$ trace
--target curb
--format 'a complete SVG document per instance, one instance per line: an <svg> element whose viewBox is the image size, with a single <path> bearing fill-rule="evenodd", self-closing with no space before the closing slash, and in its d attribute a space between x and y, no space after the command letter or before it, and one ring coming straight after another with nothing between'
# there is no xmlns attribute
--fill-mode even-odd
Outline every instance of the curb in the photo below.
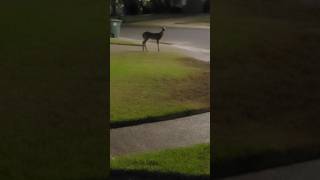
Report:
<svg viewBox="0 0 320 180"><path fill-rule="evenodd" d="M116 122L110 123L110 129L115 129L120 128L133 126L151 123L158 122L174 120L178 118L183 118L185 117L197 115L210 112L210 110L208 109L201 109L199 110L193 110L177 113L169 114L165 116L157 117L148 117L143 119L139 119L127 120L120 122Z"/></svg>

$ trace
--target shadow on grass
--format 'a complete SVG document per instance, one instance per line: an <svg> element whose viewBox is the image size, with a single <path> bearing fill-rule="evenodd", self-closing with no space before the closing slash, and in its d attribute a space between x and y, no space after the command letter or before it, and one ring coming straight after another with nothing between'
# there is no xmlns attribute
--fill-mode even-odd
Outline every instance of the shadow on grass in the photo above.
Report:
<svg viewBox="0 0 320 180"><path fill-rule="evenodd" d="M151 172L139 170L111 170L111 174L110 179L115 180L162 180L209 180L210 178L210 176L206 175L188 175L176 173L169 173L155 172Z"/></svg>
<svg viewBox="0 0 320 180"><path fill-rule="evenodd" d="M275 151L271 151L263 153L257 154L249 155L245 157L231 158L227 160L215 160L213 166L214 170L213 177L217 178L221 178L226 177L239 175L262 170L279 166L284 166L320 158L320 146L316 147L309 147L293 149L281 152Z"/></svg>
<svg viewBox="0 0 320 180"><path fill-rule="evenodd" d="M190 175L175 173L152 172L140 170L111 170L110 177L102 178L90 178L76 179L79 180L109 180L107 179L116 180L209 180L211 176L207 175Z"/></svg>
<svg viewBox="0 0 320 180"><path fill-rule="evenodd" d="M140 119L122 120L124 121L115 122L111 122L110 124L110 128L119 128L129 126L138 125L148 123L158 122L163 121L174 120L172 119L180 118L188 116L195 115L208 112L210 111L207 107L206 109L194 110L185 111L176 113L174 113L162 116L153 117L153 116Z"/></svg>
<svg viewBox="0 0 320 180"><path fill-rule="evenodd" d="M111 178L103 177L94 177L90 178L86 178L74 179L64 179L67 180L108 180Z"/></svg>

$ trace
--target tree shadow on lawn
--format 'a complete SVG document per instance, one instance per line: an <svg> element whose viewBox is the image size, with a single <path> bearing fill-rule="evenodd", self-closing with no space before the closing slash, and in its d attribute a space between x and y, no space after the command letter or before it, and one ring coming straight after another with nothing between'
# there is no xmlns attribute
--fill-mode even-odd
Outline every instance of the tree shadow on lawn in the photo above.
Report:
<svg viewBox="0 0 320 180"><path fill-rule="evenodd" d="M213 166L214 170L213 177L220 178L238 175L256 171L260 171L269 168L273 168L279 166L283 166L290 165L296 163L300 163L306 161L314 160L315 159L320 158L320 146L309 146L309 147L290 149L286 151L278 152L280 151L269 151L262 153L253 154L245 156L232 158L224 160L214 160Z"/></svg>
<svg viewBox="0 0 320 180"><path fill-rule="evenodd" d="M205 109L194 110L190 110L176 113L169 114L162 116L152 116L141 119L136 119L126 120L115 122L111 122L110 124L110 128L119 128L129 126L138 125L148 123L149 123L172 120L178 118L182 118L188 116L195 115L208 112L211 110L209 108L205 108Z"/></svg>
<svg viewBox="0 0 320 180"><path fill-rule="evenodd" d="M152 172L140 170L111 170L111 174L110 179L115 180L152 180L150 179L155 180L209 180L210 178L210 176L206 175L188 175L176 173L170 173L156 172Z"/></svg>
<svg viewBox="0 0 320 180"><path fill-rule="evenodd" d="M207 175L190 175L175 173L152 172L141 170L111 170L110 176L105 178L90 178L76 179L79 180L109 180L107 179L116 180L209 180L211 176Z"/></svg>

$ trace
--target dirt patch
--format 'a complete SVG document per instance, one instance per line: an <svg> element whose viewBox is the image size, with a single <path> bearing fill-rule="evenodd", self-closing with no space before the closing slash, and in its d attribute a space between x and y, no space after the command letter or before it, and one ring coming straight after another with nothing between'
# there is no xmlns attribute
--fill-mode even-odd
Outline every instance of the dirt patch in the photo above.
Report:
<svg viewBox="0 0 320 180"><path fill-rule="evenodd" d="M199 69L199 72L188 76L185 78L177 80L170 80L172 81L168 83L171 84L171 89L169 98L170 98L183 103L194 102L201 104L204 108L209 108L210 106L210 68L208 64L204 62L195 60L195 59L186 57L188 58L182 58L180 59L184 65L194 68ZM181 94L185 94L182 97Z"/></svg>
<svg viewBox="0 0 320 180"><path fill-rule="evenodd" d="M200 61L194 58L190 57L185 57L181 58L178 60L182 61L183 64L191 67L198 68L202 69L204 72L210 72L209 62L208 64L208 62Z"/></svg>
<svg viewBox="0 0 320 180"><path fill-rule="evenodd" d="M167 84L171 84L171 89L169 98L173 99L182 103L190 103L188 102L198 103L205 108L209 108L210 106L210 68L207 63L204 63L200 61L197 61L191 58L183 58L183 62L185 65L200 69L203 70L195 74L190 75L185 78L177 80L169 80L171 81ZM181 94L185 94L182 97Z"/></svg>

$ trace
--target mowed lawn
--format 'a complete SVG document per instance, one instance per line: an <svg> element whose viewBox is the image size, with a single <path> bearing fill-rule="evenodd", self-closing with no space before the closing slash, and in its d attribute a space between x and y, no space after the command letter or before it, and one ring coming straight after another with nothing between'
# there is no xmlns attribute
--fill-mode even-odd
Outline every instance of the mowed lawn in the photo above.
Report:
<svg viewBox="0 0 320 180"><path fill-rule="evenodd" d="M186 176L190 175L195 176L210 176L210 144L200 144L198 145L194 145L190 147L179 148L146 153L129 155L111 158L111 168L114 170L118 170L129 171L142 171L149 172L157 174L165 173L178 174L182 174Z"/></svg>
<svg viewBox="0 0 320 180"><path fill-rule="evenodd" d="M287 3L282 2L246 2L235 0L231 1L215 2L215 40L212 45L215 51L214 80L215 84L214 95L214 119L215 176L223 176L314 158L320 156L320 143L319 98L320 86L319 81L320 69L320 33L319 12L308 9L303 9L301 5L291 1Z"/></svg>
<svg viewBox="0 0 320 180"><path fill-rule="evenodd" d="M110 44L115 45L120 45L135 46L142 46L142 43L134 40L129 40L117 38L110 38Z"/></svg>
<svg viewBox="0 0 320 180"><path fill-rule="evenodd" d="M209 64L176 54L170 53L163 53L151 52L147 53L137 52L126 52L124 53L111 53L110 73L111 119L111 123L126 122L152 119L177 114L183 115L195 111L209 109L210 80L209 73L210 71Z"/></svg>

